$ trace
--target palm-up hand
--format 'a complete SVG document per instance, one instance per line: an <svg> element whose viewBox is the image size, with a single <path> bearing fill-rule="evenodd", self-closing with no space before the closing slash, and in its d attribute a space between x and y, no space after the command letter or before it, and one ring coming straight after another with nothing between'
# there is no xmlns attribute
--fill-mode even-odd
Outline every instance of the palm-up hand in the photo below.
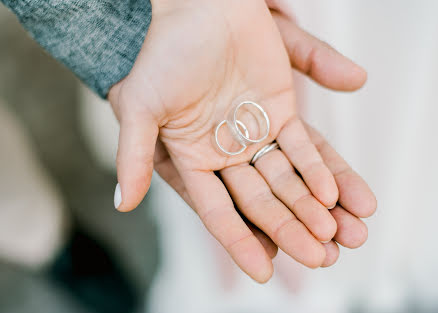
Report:
<svg viewBox="0 0 438 313"><path fill-rule="evenodd" d="M283 250L298 261L310 267L329 264L336 246L334 241L324 245L319 242L331 240L335 235L338 224L346 226L346 211L331 215L327 209L337 203L339 182L341 201L346 188L331 172L340 168L328 158L329 169L311 140L305 127L296 114L294 92L289 60L280 35L265 3L259 0L226 1L222 0L194 1L157 1L154 5L153 20L144 46L130 75L111 90L110 99L121 125L118 161L118 175L122 193L122 201L118 209L124 212L135 208L148 190L152 173L156 141L159 134L164 147L159 141L158 159L167 150L169 158L159 164L163 176L171 177L170 184L183 186L185 196L209 230L224 246L239 266L258 282L266 281L272 274L272 264L267 247L271 246L270 239ZM250 147L239 156L227 157L218 152L212 142L212 133L218 122L225 118L235 99L256 100L265 108L271 121L271 131L265 142ZM276 139L282 150L271 152L257 162L255 168L247 164L258 148ZM265 237L253 227L253 232L237 213L230 195L241 213L271 239ZM347 178L354 181L363 189L359 177ZM355 202L348 197L343 196L350 205ZM291 164L298 170L303 180L295 172ZM215 175L218 170L224 183ZM358 216L369 215L359 210ZM343 238L336 238L341 244Z"/></svg>

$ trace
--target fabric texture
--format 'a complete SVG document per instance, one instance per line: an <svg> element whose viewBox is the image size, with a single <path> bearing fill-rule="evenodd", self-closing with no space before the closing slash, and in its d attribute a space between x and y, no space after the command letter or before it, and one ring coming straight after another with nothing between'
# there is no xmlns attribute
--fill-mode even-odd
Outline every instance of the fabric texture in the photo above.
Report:
<svg viewBox="0 0 438 313"><path fill-rule="evenodd" d="M52 0L0 0L16 14L21 23L36 41L54 57L74 72L82 81L103 98L107 96L110 87L128 75L140 50L151 21L152 12L149 0Z"/></svg>

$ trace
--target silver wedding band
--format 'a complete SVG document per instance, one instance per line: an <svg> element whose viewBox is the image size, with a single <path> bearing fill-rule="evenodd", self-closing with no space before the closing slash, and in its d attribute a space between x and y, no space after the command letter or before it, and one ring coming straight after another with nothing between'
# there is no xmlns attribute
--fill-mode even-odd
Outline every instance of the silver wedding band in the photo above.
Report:
<svg viewBox="0 0 438 313"><path fill-rule="evenodd" d="M217 127L215 131L215 137L216 143L219 149L226 154L230 155L231 156L237 155L245 151L247 147L246 145L242 144L242 148L239 150L235 152L231 152L226 150L220 143L218 139L218 134L220 129L223 125L227 123L226 119L225 121L224 119ZM248 138L249 135L249 132L245 124L238 120L236 120L236 124L240 126L244 129L245 134Z"/></svg>
<svg viewBox="0 0 438 313"><path fill-rule="evenodd" d="M234 156L240 154L245 151L248 145L250 145L261 142L267 138L270 132L270 121L267 112L258 104L252 101L244 101L239 104L235 109L232 114L229 118L222 121L218 124L214 132L216 144L219 149L224 153L230 156ZM251 139L249 133L248 129L244 123L237 118L238 112L244 105L251 106L256 109L262 114L266 127L265 131L261 137L256 139ZM228 125L229 128L235 140L241 145L241 149L234 152L226 150L222 145L219 140L219 129L224 125Z"/></svg>
<svg viewBox="0 0 438 313"><path fill-rule="evenodd" d="M259 150L257 152L253 157L250 162L250 164L254 166L257 160L258 160L263 156L268 153L277 149L279 149L279 145L277 142L273 142L273 143L267 145L263 147Z"/></svg>

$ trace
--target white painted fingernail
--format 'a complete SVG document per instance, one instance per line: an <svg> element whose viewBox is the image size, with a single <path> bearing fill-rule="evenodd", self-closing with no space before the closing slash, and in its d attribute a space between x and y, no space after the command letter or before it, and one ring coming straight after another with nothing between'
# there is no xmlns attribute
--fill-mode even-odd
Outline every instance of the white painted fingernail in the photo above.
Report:
<svg viewBox="0 0 438 313"><path fill-rule="evenodd" d="M114 197L114 205L116 209L118 209L122 201L122 197L121 190L119 182L116 186Z"/></svg>
<svg viewBox="0 0 438 313"><path fill-rule="evenodd" d="M331 210L335 208L336 206L336 204L333 205L333 206L326 208L329 210Z"/></svg>

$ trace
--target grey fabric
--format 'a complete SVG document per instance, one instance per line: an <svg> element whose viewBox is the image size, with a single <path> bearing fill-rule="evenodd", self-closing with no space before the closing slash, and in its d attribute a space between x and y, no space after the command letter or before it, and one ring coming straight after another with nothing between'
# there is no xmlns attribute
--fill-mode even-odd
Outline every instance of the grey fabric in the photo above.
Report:
<svg viewBox="0 0 438 313"><path fill-rule="evenodd" d="M151 21L151 5L149 0L5 0L0 0L16 14L21 23L36 41L54 57L73 71L81 80L102 97L106 97L110 87L125 77L130 71L139 52Z"/></svg>

